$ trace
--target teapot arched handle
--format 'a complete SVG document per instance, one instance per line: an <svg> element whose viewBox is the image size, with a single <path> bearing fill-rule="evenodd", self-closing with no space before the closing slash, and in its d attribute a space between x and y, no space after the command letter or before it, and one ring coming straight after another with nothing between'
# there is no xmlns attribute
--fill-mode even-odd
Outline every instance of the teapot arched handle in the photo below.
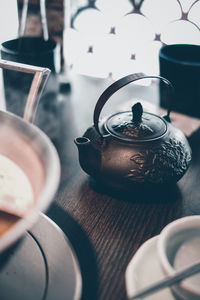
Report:
<svg viewBox="0 0 200 300"><path fill-rule="evenodd" d="M147 75L143 73L135 73L126 76L116 81L112 84L102 93L97 102L94 111L93 118L94 126L96 130L100 135L101 136L103 136L99 128L99 120L100 114L103 108L103 107L112 95L120 89L130 83L143 79L151 79L156 78L154 79L159 79L166 84L167 88L168 94L171 94L170 97L166 97L169 99L168 102L168 107L167 114L164 118L168 121L170 121L170 119L169 115L170 115L172 99L174 94L174 89L171 83L165 78L160 76L152 75Z"/></svg>

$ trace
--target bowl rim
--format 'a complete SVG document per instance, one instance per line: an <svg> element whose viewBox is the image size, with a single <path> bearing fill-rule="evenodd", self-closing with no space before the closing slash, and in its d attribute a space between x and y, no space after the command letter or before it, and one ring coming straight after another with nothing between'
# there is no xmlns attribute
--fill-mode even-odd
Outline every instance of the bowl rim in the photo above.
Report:
<svg viewBox="0 0 200 300"><path fill-rule="evenodd" d="M171 49L175 48L179 49L184 48L188 50L189 48L198 49L200 50L200 45L194 44L166 44L168 45L163 45L160 49L159 54L159 58L162 59L163 59L169 62L176 63L182 65L195 67L199 68L200 64L200 61L198 60L195 61L183 60L176 58L173 57L173 56L166 53L166 49Z"/></svg>
<svg viewBox="0 0 200 300"><path fill-rule="evenodd" d="M12 55L28 57L38 55L36 56L47 55L48 53L52 53L58 46L58 44L54 40L49 38L46 42L43 37L37 36L24 36L20 38L16 38L4 41L0 46L2 52L4 52L7 54L12 54ZM12 48L13 44L17 44L21 39L22 43L24 41L30 41L35 43L36 42L40 43L40 51L36 52L33 51L33 49L31 49L28 51L19 51L17 48L15 49Z"/></svg>
<svg viewBox="0 0 200 300"><path fill-rule="evenodd" d="M191 216L186 216L178 219L170 223L164 227L160 234L157 245L157 249L158 257L160 264L164 271L168 276L173 275L176 271L172 266L169 261L166 254L166 250L167 240L176 233L179 232L192 228L199 228L200 230L200 215L193 215ZM183 280L179 285L180 288L184 291L191 294L196 296L200 296L200 291L198 292L189 284L185 281Z"/></svg>

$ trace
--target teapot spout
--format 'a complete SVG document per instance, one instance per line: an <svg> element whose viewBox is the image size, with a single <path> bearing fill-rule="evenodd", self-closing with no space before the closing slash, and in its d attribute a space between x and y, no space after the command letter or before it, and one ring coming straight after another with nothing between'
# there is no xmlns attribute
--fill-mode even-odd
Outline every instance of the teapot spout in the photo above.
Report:
<svg viewBox="0 0 200 300"><path fill-rule="evenodd" d="M98 150L94 148L90 140L86 137L79 137L74 140L79 152L79 162L83 170L90 175L94 176L99 172L99 168L101 159L100 158L100 154Z"/></svg>
<svg viewBox="0 0 200 300"><path fill-rule="evenodd" d="M84 137L79 137L74 140L74 141L79 151L81 150L83 151L87 151L87 147L88 148L90 144L90 140L88 138Z"/></svg>

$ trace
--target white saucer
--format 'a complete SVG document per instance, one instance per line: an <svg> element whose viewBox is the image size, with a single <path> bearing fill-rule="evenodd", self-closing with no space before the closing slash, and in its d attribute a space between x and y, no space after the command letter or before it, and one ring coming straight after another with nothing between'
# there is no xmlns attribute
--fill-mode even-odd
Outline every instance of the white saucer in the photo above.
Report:
<svg viewBox="0 0 200 300"><path fill-rule="evenodd" d="M131 260L126 270L125 277L127 294L129 298L133 296L136 292L164 278L164 276L160 267L156 253L157 242L158 236L156 236L146 241L138 250ZM145 300L175 300L175 298L168 287L162 290L145 297Z"/></svg>

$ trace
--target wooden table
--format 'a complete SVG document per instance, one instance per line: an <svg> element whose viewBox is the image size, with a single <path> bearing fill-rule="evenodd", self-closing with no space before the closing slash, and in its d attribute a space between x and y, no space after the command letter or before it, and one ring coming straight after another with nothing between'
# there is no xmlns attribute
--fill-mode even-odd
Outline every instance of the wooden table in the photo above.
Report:
<svg viewBox="0 0 200 300"><path fill-rule="evenodd" d="M113 80L96 79L84 76L71 74L71 92L64 91L58 96L59 102L58 106L60 127L56 136L53 140L60 156L62 169L61 184L53 204L48 211L48 215L64 230L73 246L79 260L83 278L83 299L102 300L126 300L125 279L124 274L129 261L143 242L159 233L166 224L176 219L187 215L200 214L200 132L197 130L200 124L198 120L175 114L171 117L189 136L193 152L193 159L190 167L186 174L176 185L162 189L154 188L151 192L135 193L128 195L111 192L92 181L82 170L79 165L77 149L73 141L76 137L81 136L92 123L93 112L97 99L104 90ZM111 112L129 104L130 99L135 97L131 86L118 93L110 106Z"/></svg>

